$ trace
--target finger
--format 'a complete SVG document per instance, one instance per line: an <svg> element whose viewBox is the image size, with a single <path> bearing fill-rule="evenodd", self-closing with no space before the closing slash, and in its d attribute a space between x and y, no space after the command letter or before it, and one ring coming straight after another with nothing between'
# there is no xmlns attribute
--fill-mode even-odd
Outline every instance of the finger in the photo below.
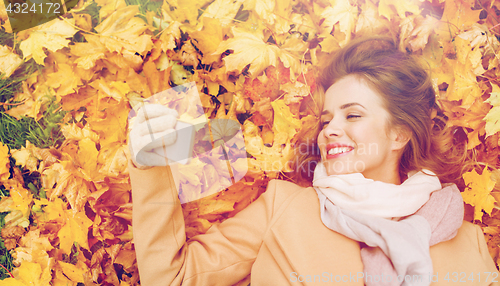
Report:
<svg viewBox="0 0 500 286"><path fill-rule="evenodd" d="M137 162L142 165L147 166L166 166L168 163L168 159L157 154L153 152L148 152L140 151L136 159Z"/></svg>
<svg viewBox="0 0 500 286"><path fill-rule="evenodd" d="M162 132L169 129L173 129L175 127L176 123L176 118L172 115L166 115L164 116L158 117L139 123L137 127L139 131L138 134L142 136L152 133Z"/></svg>
<svg viewBox="0 0 500 286"><path fill-rule="evenodd" d="M177 118L178 114L176 110L168 108L160 104L147 104L142 107L139 110L138 114L137 119L140 123L145 121L148 120L165 115L171 115L175 118Z"/></svg>
<svg viewBox="0 0 500 286"><path fill-rule="evenodd" d="M149 143L145 146L142 149L146 151L150 151L157 148L161 148L164 146L168 146L174 144L177 139L177 132L175 129L172 129L162 132L154 134L154 136L155 140Z"/></svg>

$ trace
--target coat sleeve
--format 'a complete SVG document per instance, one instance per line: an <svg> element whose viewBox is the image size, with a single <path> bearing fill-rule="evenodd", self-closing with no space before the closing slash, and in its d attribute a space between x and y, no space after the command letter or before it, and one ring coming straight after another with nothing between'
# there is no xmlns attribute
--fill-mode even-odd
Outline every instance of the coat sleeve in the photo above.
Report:
<svg viewBox="0 0 500 286"><path fill-rule="evenodd" d="M141 282L145 286L176 285L231 285L241 280L249 274L269 225L275 205L275 181L270 182L266 193L235 216L218 225L213 225L206 234L196 236L186 242L184 219L170 167L155 167L145 170L136 169L129 161L129 169L132 188L133 212L133 229L134 243Z"/></svg>
<svg viewBox="0 0 500 286"><path fill-rule="evenodd" d="M487 268L485 271L488 272L492 272L491 279L490 278L491 283L490 286L500 286L500 276L497 268L489 252L484 235L484 234L480 226L476 225L474 225L476 229L479 247L479 251L484 261Z"/></svg>

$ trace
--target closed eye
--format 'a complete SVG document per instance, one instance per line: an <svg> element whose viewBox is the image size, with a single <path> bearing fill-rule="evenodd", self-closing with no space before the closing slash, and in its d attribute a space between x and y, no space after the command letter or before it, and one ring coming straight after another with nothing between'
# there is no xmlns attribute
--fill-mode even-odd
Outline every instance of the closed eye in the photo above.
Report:
<svg viewBox="0 0 500 286"><path fill-rule="evenodd" d="M358 115L351 114L346 117L348 119L355 118L359 118L362 116Z"/></svg>
<svg viewBox="0 0 500 286"><path fill-rule="evenodd" d="M325 121L321 122L321 129L323 129L331 122L329 121Z"/></svg>

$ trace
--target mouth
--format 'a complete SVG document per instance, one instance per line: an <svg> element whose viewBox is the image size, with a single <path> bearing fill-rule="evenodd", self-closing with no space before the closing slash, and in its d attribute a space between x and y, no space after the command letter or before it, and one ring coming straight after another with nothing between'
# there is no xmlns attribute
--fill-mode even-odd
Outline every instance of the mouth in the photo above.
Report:
<svg viewBox="0 0 500 286"><path fill-rule="evenodd" d="M346 154L354 150L354 147L348 146L337 146L333 145L331 146L327 146L327 150L326 151L327 155L327 159L335 158Z"/></svg>

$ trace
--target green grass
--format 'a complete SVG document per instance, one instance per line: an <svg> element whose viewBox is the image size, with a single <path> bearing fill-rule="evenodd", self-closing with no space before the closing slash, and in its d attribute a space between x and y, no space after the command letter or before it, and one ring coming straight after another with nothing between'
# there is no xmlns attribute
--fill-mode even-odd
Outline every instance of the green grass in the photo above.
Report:
<svg viewBox="0 0 500 286"><path fill-rule="evenodd" d="M0 264L1 264L10 271L12 271L13 267L14 267L12 262L13 258L8 250L5 248L3 238L2 239L0 235ZM0 267L0 280L11 277L10 275L4 268ZM5 212L1 212L3 213L0 213L0 230L4 227L5 223L4 217L9 213ZM3 192L2 195L3 197Z"/></svg>

